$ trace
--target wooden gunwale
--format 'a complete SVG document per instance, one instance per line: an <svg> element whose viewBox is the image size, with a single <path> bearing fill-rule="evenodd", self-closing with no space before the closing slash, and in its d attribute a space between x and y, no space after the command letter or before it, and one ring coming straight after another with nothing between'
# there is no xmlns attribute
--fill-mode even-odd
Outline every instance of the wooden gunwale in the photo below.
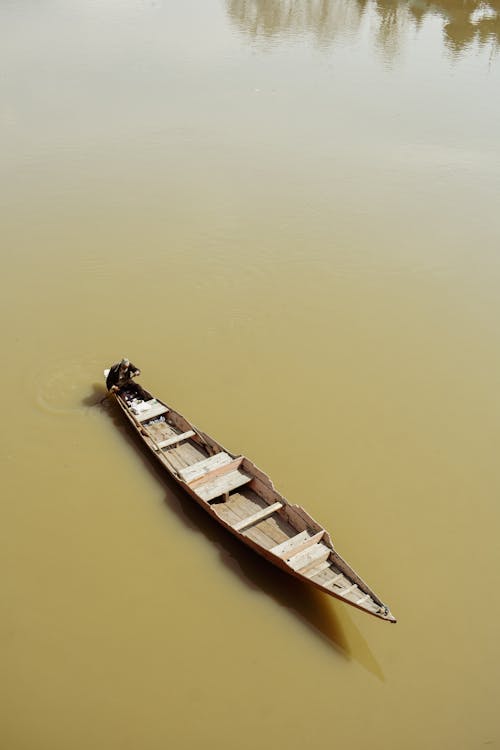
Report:
<svg viewBox="0 0 500 750"><path fill-rule="evenodd" d="M281 557L246 535L249 529L245 527L241 532L216 513L216 506L200 498L196 493L196 486L211 478L208 473L190 483L184 481L168 456L168 451L160 450L155 438L148 429L148 420L141 421L129 408L120 390L114 394L116 401L142 441L149 449L153 456L163 464L171 478L216 521L249 547L282 570L300 580L306 581L319 590L366 613L388 622L396 622L395 618L376 595L336 551L327 532L299 506L290 504L275 488L269 477L244 456L234 455L208 435L200 431L184 417L156 397L156 401L167 409L165 413L150 419L155 420L168 417L168 425L184 432L192 430L194 434L185 443L191 442L199 449L217 452L224 451L232 458L231 465L237 465L244 473L252 476L251 485L264 502L269 505L280 502L282 507L275 511L295 529L297 534L302 530L297 526L304 525L311 533L310 540L315 536L331 550L326 560L340 572L335 576L335 580L345 577L349 583L347 589L333 590L332 579L321 581L314 580L299 570L295 570L288 564L286 556ZM344 596L344 591L357 593L357 600L351 600ZM367 603L378 606L379 610L370 609ZM153 398L147 392L141 389L143 395ZM318 562L305 567L315 568ZM319 575L326 571L324 570L312 574ZM314 543L307 541L305 548ZM134 385L126 388L138 388Z"/></svg>

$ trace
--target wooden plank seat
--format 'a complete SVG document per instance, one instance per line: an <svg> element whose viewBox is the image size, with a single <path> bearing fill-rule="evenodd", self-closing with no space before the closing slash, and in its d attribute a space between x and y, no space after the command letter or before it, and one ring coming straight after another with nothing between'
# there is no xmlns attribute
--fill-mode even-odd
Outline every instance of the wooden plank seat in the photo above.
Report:
<svg viewBox="0 0 500 750"><path fill-rule="evenodd" d="M280 501L261 509L257 512L240 521L233 525L233 528L237 531L242 531L259 522L267 518L284 506Z"/></svg>
<svg viewBox="0 0 500 750"><path fill-rule="evenodd" d="M175 435L167 439L159 441L155 445L155 449L159 450L170 447L176 445L181 442L189 439L194 436L195 436L195 432L192 430L188 430L188 431Z"/></svg>
<svg viewBox="0 0 500 750"><path fill-rule="evenodd" d="M198 497L207 502L223 495L227 495L231 491L240 487L250 482L253 478L236 468L209 478L205 481L196 483L196 487L193 488Z"/></svg>
<svg viewBox="0 0 500 750"><path fill-rule="evenodd" d="M364 604L366 602L372 598L367 594L366 594L359 599L355 601L356 605Z"/></svg>
<svg viewBox="0 0 500 750"><path fill-rule="evenodd" d="M226 474L234 470L239 469L242 462L242 457L237 457L237 458L225 463L221 465L217 465L209 471L203 474L202 476L189 481L189 484L192 489L196 488L200 485L204 484L221 475Z"/></svg>
<svg viewBox="0 0 500 750"><path fill-rule="evenodd" d="M222 451L221 452L195 463L190 465L179 471L179 476L187 483L191 483L209 473L216 468L232 462L233 458L226 453Z"/></svg>
<svg viewBox="0 0 500 750"><path fill-rule="evenodd" d="M140 411L137 415L132 409L132 414L138 422L143 423L155 417L161 416L169 411L167 407L162 404L155 401L155 402L150 408ZM146 404L149 402L145 402Z"/></svg>
<svg viewBox="0 0 500 750"><path fill-rule="evenodd" d="M314 566L326 560L330 555L332 551L330 548L323 544L317 543L301 552L299 552L288 560L290 567L297 572L303 572L308 568Z"/></svg>
<svg viewBox="0 0 500 750"><path fill-rule="evenodd" d="M338 592L344 597L345 597L349 594L357 590L358 589L358 585L356 584L352 584L347 588Z"/></svg>
<svg viewBox="0 0 500 750"><path fill-rule="evenodd" d="M324 533L323 529L312 536L310 536L307 530L306 530L271 548L270 552L276 555L282 559L288 559L311 546L320 541Z"/></svg>
<svg viewBox="0 0 500 750"><path fill-rule="evenodd" d="M327 559L312 567L308 569L306 574L308 578L313 578L321 573L330 567L331 562Z"/></svg>

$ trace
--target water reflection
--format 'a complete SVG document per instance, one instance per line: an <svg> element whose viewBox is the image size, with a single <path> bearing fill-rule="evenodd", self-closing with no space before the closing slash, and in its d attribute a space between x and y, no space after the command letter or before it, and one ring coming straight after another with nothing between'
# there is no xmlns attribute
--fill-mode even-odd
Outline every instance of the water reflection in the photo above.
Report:
<svg viewBox="0 0 500 750"><path fill-rule="evenodd" d="M424 0L226 0L229 17L246 33L253 38L269 38L281 35L311 34L321 46L332 42L337 35L358 31L365 20L374 25L377 41L382 43L385 48L394 49L403 32L413 28L417 30L424 20L433 16L441 17L443 24L443 41L452 52L459 52L475 42L481 46L489 46L494 53L500 41L500 0L464 0L438 0L431 2Z"/></svg>

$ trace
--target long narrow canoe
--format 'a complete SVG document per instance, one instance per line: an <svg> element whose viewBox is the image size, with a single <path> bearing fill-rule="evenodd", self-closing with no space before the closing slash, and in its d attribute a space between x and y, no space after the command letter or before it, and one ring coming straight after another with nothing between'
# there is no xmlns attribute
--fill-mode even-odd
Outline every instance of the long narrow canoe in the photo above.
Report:
<svg viewBox="0 0 500 750"><path fill-rule="evenodd" d="M313 585L324 592L367 613L389 622L397 622L389 609L337 552L327 531L300 506L290 504L275 488L269 477L244 456L232 454L210 436L198 429L178 412L146 391L130 378L126 383L111 390L119 406L145 444L175 482L220 524L259 554L286 572Z"/></svg>

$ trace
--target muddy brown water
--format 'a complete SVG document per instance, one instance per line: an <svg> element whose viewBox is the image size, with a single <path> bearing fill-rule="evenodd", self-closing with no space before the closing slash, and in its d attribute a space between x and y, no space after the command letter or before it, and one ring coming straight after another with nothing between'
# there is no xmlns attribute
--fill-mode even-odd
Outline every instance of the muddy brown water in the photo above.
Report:
<svg viewBox="0 0 500 750"><path fill-rule="evenodd" d="M499 290L500 85L498 3L276 2L75 2L4 3L0 11L1 244L2 388L0 567L2 574L0 613L0 745L7 750L121 750L213 747L219 750L314 746L465 750L498 745L498 633L500 375ZM290 501L302 504L329 529L339 550L399 617L395 627L376 620L289 579L233 540L168 483L134 441L115 408L95 405L102 396L102 369L125 354L143 369L142 383L236 452L244 452L269 474Z"/></svg>

